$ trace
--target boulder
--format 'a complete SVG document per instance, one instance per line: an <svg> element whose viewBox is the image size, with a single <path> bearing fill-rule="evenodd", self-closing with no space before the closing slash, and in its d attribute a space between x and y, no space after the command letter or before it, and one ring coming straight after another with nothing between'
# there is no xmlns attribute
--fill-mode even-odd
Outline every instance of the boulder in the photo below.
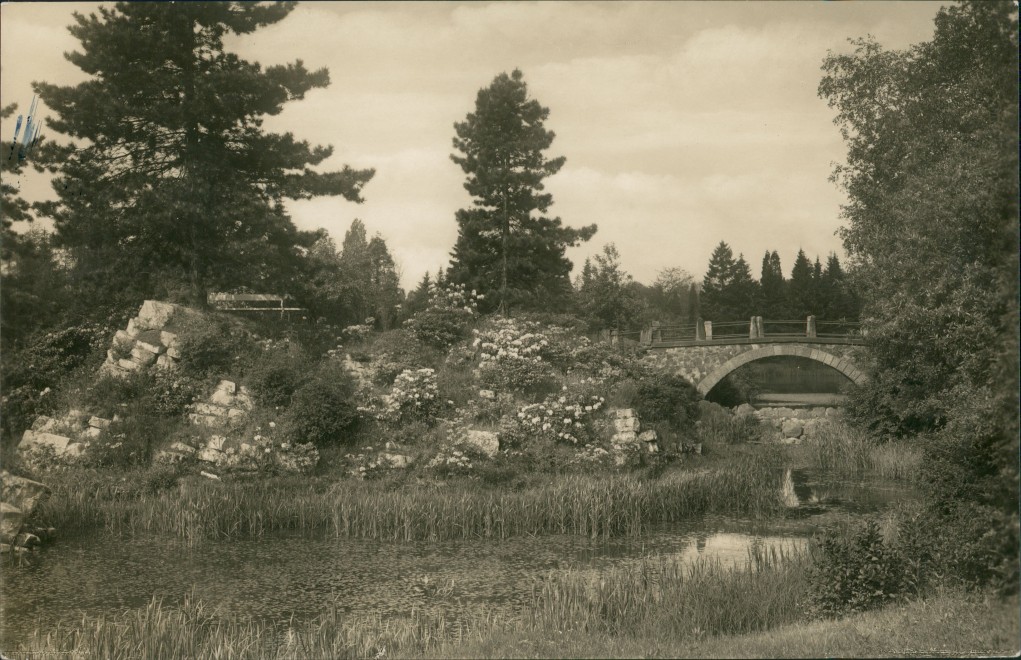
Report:
<svg viewBox="0 0 1021 660"><path fill-rule="evenodd" d="M89 427L103 430L108 429L112 422L108 419L100 418L96 416L91 416L88 422Z"/></svg>
<svg viewBox="0 0 1021 660"><path fill-rule="evenodd" d="M617 409L613 411L613 416L616 418L633 418L638 417L633 409Z"/></svg>
<svg viewBox="0 0 1021 660"><path fill-rule="evenodd" d="M0 502L0 541L9 544L13 544L24 522L26 515L18 508L6 502Z"/></svg>
<svg viewBox="0 0 1021 660"><path fill-rule="evenodd" d="M172 451L190 455L196 452L195 448L194 448L189 445L179 441L171 444L168 449Z"/></svg>
<svg viewBox="0 0 1021 660"><path fill-rule="evenodd" d="M613 420L615 432L620 433L637 432L640 427L640 421L635 417L618 417Z"/></svg>
<svg viewBox="0 0 1021 660"><path fill-rule="evenodd" d="M825 418L831 419L835 419L840 417L840 413L838 409L831 407L826 407L824 414Z"/></svg>
<svg viewBox="0 0 1021 660"><path fill-rule="evenodd" d="M223 428L226 424L226 418L218 416L194 413L190 413L188 416L189 420L193 425L202 426L209 428Z"/></svg>
<svg viewBox="0 0 1021 660"><path fill-rule="evenodd" d="M208 446L197 453L197 459L206 462L215 463L219 462L223 455L222 451Z"/></svg>
<svg viewBox="0 0 1021 660"><path fill-rule="evenodd" d="M18 446L20 451L30 450L35 448L44 447L51 447L57 455L62 454L66 449L70 441L69 437L51 433L28 430L23 433L22 441Z"/></svg>
<svg viewBox="0 0 1021 660"><path fill-rule="evenodd" d="M163 346L167 347L168 351L172 348L176 350L176 348L178 341L178 334L164 330L160 330L160 342Z"/></svg>
<svg viewBox="0 0 1021 660"><path fill-rule="evenodd" d="M57 427L57 420L47 416L37 416L30 429L35 432L51 432Z"/></svg>
<svg viewBox="0 0 1021 660"><path fill-rule="evenodd" d="M638 434L637 440L648 443L658 441L658 435L657 431L653 430L647 430Z"/></svg>
<svg viewBox="0 0 1021 660"><path fill-rule="evenodd" d="M494 391L484 389L479 391L479 397L486 400L496 400L496 395Z"/></svg>
<svg viewBox="0 0 1021 660"><path fill-rule="evenodd" d="M165 355L173 359L177 360L181 359L182 355L179 349L175 346L169 346L165 354Z"/></svg>
<svg viewBox="0 0 1021 660"><path fill-rule="evenodd" d="M494 432L470 429L462 444L470 446L480 451L490 458L494 457L499 451L499 445L498 434Z"/></svg>
<svg viewBox="0 0 1021 660"><path fill-rule="evenodd" d="M386 463L390 468L399 469L407 469L413 462L413 458L409 456L401 454L383 453L378 456L380 463Z"/></svg>
<svg viewBox="0 0 1021 660"><path fill-rule="evenodd" d="M747 403L743 403L736 407L734 411L734 414L739 416L752 415L756 413L756 409L752 405Z"/></svg>
<svg viewBox="0 0 1021 660"><path fill-rule="evenodd" d="M77 443L72 443L67 446L62 456L66 458L78 458L85 454L89 445L88 443L79 442ZM100 431L97 429L90 429L90 431Z"/></svg>
<svg viewBox="0 0 1021 660"><path fill-rule="evenodd" d="M206 448L218 451L223 451L225 447L225 443L227 442L227 437L220 435L211 435L206 444Z"/></svg>
<svg viewBox="0 0 1021 660"><path fill-rule="evenodd" d="M788 419L783 422L781 430L784 438L800 438L802 435L804 430L801 421L796 419Z"/></svg>
<svg viewBox="0 0 1021 660"><path fill-rule="evenodd" d="M141 366L140 364L131 360L125 359L118 359L116 363L117 366L126 371L137 371Z"/></svg>
<svg viewBox="0 0 1021 660"><path fill-rule="evenodd" d="M216 405L209 403L200 403L192 404L192 411L200 415L223 417L228 415L228 407L221 405Z"/></svg>
<svg viewBox="0 0 1021 660"><path fill-rule="evenodd" d="M169 303L151 300L145 300L142 305L135 320L137 327L143 330L159 330L165 327L177 310L177 306Z"/></svg>
<svg viewBox="0 0 1021 660"><path fill-rule="evenodd" d="M177 361L171 357L167 354L163 354L158 357L156 361L156 365L160 368L167 369L173 369L177 367Z"/></svg>
<svg viewBox="0 0 1021 660"><path fill-rule="evenodd" d="M39 502L49 496L50 488L39 482L23 477L13 475L6 471L0 471L0 500L18 508L28 515L32 513Z"/></svg>
<svg viewBox="0 0 1021 660"><path fill-rule="evenodd" d="M638 434L633 431L627 431L614 434L611 438L611 442L616 445L634 444L638 442Z"/></svg>

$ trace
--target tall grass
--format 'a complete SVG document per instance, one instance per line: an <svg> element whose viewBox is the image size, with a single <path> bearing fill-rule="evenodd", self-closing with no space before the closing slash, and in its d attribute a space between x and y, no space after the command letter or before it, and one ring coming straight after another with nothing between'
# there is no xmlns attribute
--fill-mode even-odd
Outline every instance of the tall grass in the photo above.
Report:
<svg viewBox="0 0 1021 660"><path fill-rule="evenodd" d="M863 433L842 424L831 424L820 428L817 440L801 444L801 451L811 467L856 476L868 474L888 479L911 480L916 479L922 458L922 449L903 441L882 443L873 442Z"/></svg>
<svg viewBox="0 0 1021 660"><path fill-rule="evenodd" d="M332 658L399 657L428 652L452 652L458 644L476 643L496 635L548 637L569 631L617 635L653 635L661 639L685 640L769 629L803 617L806 555L773 551L752 554L744 567L727 567L709 560L690 564L659 558L641 560L637 564L597 573L573 571L552 574L543 584L533 589L531 603L518 615L476 609L449 620L446 616L416 612L399 619L346 616L333 609L308 622L273 623L212 614L200 603L187 600L178 608L166 607L156 599L146 607L116 616L82 620L80 626L62 627L47 633L38 631L16 652L110 658L169 657L208 658Z"/></svg>
<svg viewBox="0 0 1021 660"><path fill-rule="evenodd" d="M544 534L568 534L599 538L640 535L650 524L688 519L707 513L727 513L761 517L781 510L777 481L778 468L755 457L743 456L703 471L670 471L659 479L643 480L631 475L567 475L516 490L485 486L475 481L456 481L443 486L409 484L393 490L386 483L347 480L331 484L316 480L268 479L255 482L218 483L189 477L177 487L158 491L120 491L117 482L93 486L87 476L57 482L52 496L40 509L41 518L67 535L99 528L118 535L155 534L177 537L195 545L206 539L220 540L257 537L276 532L293 532L316 537L343 537L398 541L496 538Z"/></svg>

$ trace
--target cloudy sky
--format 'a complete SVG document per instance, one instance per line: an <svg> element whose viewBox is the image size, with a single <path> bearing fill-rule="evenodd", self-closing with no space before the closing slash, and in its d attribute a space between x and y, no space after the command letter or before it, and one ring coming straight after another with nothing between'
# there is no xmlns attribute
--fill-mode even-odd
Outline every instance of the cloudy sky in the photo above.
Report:
<svg viewBox="0 0 1021 660"><path fill-rule="evenodd" d="M303 3L283 22L229 43L241 56L267 65L302 59L311 68L328 67L333 82L265 123L267 128L336 147L328 166L374 167L378 174L364 189L364 205L328 198L292 203L291 212L299 228L326 227L340 241L354 217L385 238L402 267L405 287L447 263L456 237L455 211L469 203L461 170L450 159L453 124L473 110L476 93L500 73L521 68L532 96L551 109L547 126L558 135L549 154L567 156L566 166L547 182L555 203L551 210L570 225L598 224L600 230L588 244L568 252L577 265L608 242L616 243L626 269L639 281L651 283L660 269L679 266L701 278L713 247L722 239L745 255L757 277L763 251L778 249L787 273L800 246L812 257L842 250L836 232L842 195L828 179L834 162L843 160L844 149L831 111L816 92L826 51L847 51L847 39L872 33L886 47L898 48L929 39L940 2L805 2L387 2ZM96 5L81 3L4 3L0 25L0 101L28 110L32 80L71 84L85 77L62 56L79 45L66 31L73 11L87 12ZM48 189L41 181L22 181L26 197L39 199Z"/></svg>

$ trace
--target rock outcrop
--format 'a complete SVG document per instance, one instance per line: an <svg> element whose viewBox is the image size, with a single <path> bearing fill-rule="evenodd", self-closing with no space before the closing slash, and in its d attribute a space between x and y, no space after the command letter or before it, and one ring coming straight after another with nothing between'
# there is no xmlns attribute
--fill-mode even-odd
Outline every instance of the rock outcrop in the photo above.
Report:
<svg viewBox="0 0 1021 660"><path fill-rule="evenodd" d="M26 523L31 517L38 504L49 495L50 489L43 484L24 477L17 476L5 471L0 471L0 553L22 553L39 545L42 539L51 536L54 529L26 528Z"/></svg>
<svg viewBox="0 0 1021 660"><path fill-rule="evenodd" d="M182 357L176 331L200 316L199 312L179 305L157 301L147 300L142 305L137 316L129 320L127 328L116 333L100 372L117 377L124 377L143 368L154 365L163 368L174 369Z"/></svg>

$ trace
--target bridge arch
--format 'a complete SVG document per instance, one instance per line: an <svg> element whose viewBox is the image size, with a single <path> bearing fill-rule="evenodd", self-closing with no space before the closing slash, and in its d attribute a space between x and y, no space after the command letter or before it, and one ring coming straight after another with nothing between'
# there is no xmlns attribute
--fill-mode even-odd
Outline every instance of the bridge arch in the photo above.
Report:
<svg viewBox="0 0 1021 660"><path fill-rule="evenodd" d="M725 377L740 367L756 360L776 356L791 356L807 358L827 365L837 370L857 385L862 384L866 378L865 374L848 358L836 355L815 346L776 343L771 345L762 346L743 352L730 358L698 382L697 389L704 397Z"/></svg>

